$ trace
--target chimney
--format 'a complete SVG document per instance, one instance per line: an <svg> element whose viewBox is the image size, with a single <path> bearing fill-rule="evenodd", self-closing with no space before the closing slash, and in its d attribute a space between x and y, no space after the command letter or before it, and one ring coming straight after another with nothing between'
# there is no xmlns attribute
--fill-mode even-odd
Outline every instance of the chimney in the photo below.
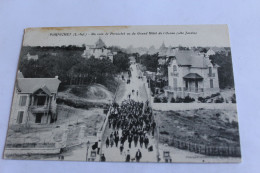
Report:
<svg viewBox="0 0 260 173"><path fill-rule="evenodd" d="M58 79L58 76L55 76L56 79Z"/></svg>

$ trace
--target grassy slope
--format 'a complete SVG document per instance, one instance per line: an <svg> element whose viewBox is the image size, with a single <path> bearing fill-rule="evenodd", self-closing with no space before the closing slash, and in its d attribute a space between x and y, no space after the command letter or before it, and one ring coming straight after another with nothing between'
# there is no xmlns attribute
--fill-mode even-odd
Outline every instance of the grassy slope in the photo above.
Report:
<svg viewBox="0 0 260 173"><path fill-rule="evenodd" d="M239 145L239 140L238 125L236 119L236 111L214 110L190 110L186 111L155 111L156 118L158 123L160 127L160 141L166 144L169 138L173 138L185 141L199 144L203 144L215 146L224 146L228 145L237 146Z"/></svg>

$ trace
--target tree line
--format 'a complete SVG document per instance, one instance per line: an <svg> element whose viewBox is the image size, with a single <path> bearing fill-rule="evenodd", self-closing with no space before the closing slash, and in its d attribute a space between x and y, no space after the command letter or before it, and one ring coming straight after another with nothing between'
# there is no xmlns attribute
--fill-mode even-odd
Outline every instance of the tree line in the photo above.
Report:
<svg viewBox="0 0 260 173"><path fill-rule="evenodd" d="M82 57L84 47L71 46L53 47L31 47L27 46L22 48L20 58L19 69L23 74L27 78L52 78L58 75L62 86L67 85L87 85L93 83L99 83L105 85L109 82L114 81L115 75L121 72L128 70L130 64L128 59L129 55L121 51L116 54L113 59L113 62L106 58L101 59L95 58L93 56L87 59ZM26 56L28 52L32 55L38 55L38 60L28 60Z"/></svg>

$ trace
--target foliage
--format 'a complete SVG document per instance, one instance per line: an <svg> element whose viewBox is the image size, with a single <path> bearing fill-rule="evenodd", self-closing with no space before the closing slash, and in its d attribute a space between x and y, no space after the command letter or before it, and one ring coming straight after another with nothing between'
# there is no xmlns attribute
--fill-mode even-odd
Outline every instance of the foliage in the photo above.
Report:
<svg viewBox="0 0 260 173"><path fill-rule="evenodd" d="M216 53L218 54L212 55L209 57L213 64L216 64L220 66L218 69L218 71L219 85L221 89L228 88L234 88L234 79L233 72L232 61L231 54L228 54L227 56L224 54Z"/></svg>
<svg viewBox="0 0 260 173"><path fill-rule="evenodd" d="M224 101L223 97L218 97L215 101L215 103L223 103Z"/></svg>
<svg viewBox="0 0 260 173"><path fill-rule="evenodd" d="M231 98L232 103L236 103L236 95L234 93Z"/></svg>
<svg viewBox="0 0 260 173"><path fill-rule="evenodd" d="M156 97L154 97L154 103L161 103L161 102L160 98Z"/></svg>
<svg viewBox="0 0 260 173"><path fill-rule="evenodd" d="M195 99L190 97L191 96L186 96L183 101L185 103L189 103L195 101Z"/></svg>
<svg viewBox="0 0 260 173"><path fill-rule="evenodd" d="M173 96L170 101L171 103L175 103L175 100Z"/></svg>
<svg viewBox="0 0 260 173"><path fill-rule="evenodd" d="M206 99L202 97L199 97L198 100L199 101L202 103L206 103Z"/></svg>
<svg viewBox="0 0 260 173"><path fill-rule="evenodd" d="M176 99L176 103L182 103L183 101L184 100L180 97L177 97Z"/></svg>
<svg viewBox="0 0 260 173"><path fill-rule="evenodd" d="M126 53L120 52L119 52L114 56L113 60L113 64L117 67L117 72L126 71L128 70L130 64L129 59Z"/></svg>
<svg viewBox="0 0 260 173"><path fill-rule="evenodd" d="M87 85L91 83L99 83L112 88L110 89L114 90L114 85L108 83L110 82L116 83L114 78L116 74L129 68L129 62L127 53L119 52L114 58L114 64L108 58L99 59L92 57L86 59L81 56L84 50L84 46L80 47L69 45L70 46L52 47L31 47L27 46L22 48L21 55L21 59L19 65L19 69L23 74L27 78L52 78L58 76L61 81L62 82L60 86L71 84L82 85ZM25 56L29 53L32 55L38 55L38 60L28 60Z"/></svg>
<svg viewBox="0 0 260 173"><path fill-rule="evenodd" d="M141 56L140 55L140 60L139 60L141 63L142 64L145 66L148 71L156 72L158 67L158 52L157 54L151 55L145 54Z"/></svg>
<svg viewBox="0 0 260 173"><path fill-rule="evenodd" d="M168 101L167 97L163 97L162 100L163 103L167 103Z"/></svg>

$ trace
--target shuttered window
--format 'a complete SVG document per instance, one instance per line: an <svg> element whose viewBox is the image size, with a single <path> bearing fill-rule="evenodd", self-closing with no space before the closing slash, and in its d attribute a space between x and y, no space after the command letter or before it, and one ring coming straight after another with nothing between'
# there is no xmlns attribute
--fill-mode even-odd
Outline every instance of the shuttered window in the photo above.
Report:
<svg viewBox="0 0 260 173"><path fill-rule="evenodd" d="M20 105L21 106L25 106L26 104L27 96L20 96L19 106Z"/></svg>
<svg viewBox="0 0 260 173"><path fill-rule="evenodd" d="M211 88L215 87L213 85L213 79L210 79L210 88Z"/></svg>
<svg viewBox="0 0 260 173"><path fill-rule="evenodd" d="M24 111L19 111L18 114L17 119L17 123L20 124L22 123L23 119L23 117Z"/></svg>

